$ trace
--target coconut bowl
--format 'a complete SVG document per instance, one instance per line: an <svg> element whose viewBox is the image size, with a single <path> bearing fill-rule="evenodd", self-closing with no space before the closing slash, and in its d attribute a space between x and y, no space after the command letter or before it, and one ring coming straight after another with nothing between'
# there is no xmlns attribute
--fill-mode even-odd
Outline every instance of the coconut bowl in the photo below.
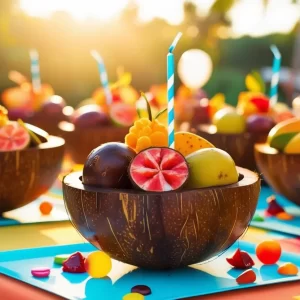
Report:
<svg viewBox="0 0 300 300"><path fill-rule="evenodd" d="M125 136L129 131L129 128L125 127L107 126L100 126L89 128L79 128L75 127L72 123L66 122L59 123L60 135L64 138L66 142L66 150L69 155L74 162L78 164L84 164L89 153L94 149L102 144L109 142L124 142Z"/></svg>
<svg viewBox="0 0 300 300"><path fill-rule="evenodd" d="M266 144L256 144L255 147L255 157L257 165L260 171L267 182L275 191L284 196L291 201L300 206L300 154L288 154L282 153L273 148Z"/></svg>
<svg viewBox="0 0 300 300"><path fill-rule="evenodd" d="M53 184L60 172L64 153L64 140L61 138L47 135L47 133L34 126L28 124L26 125L39 136L43 143L35 147L30 147L20 151L14 151L0 152L0 214L23 206L31 202L47 191Z"/></svg>
<svg viewBox="0 0 300 300"><path fill-rule="evenodd" d="M260 190L260 181L256 173L238 167L239 180L236 184L220 187L159 193L149 193L133 190L119 190L95 188L83 185L81 181L82 172L75 172L66 176L63 181L63 195L66 207L73 225L85 239L98 248L103 250L116 260L143 268L158 269L177 268L205 261L223 252L235 242L246 230L255 211Z"/></svg>
<svg viewBox="0 0 300 300"><path fill-rule="evenodd" d="M194 132L207 140L217 147L229 153L237 165L250 170L256 171L257 167L255 162L254 151L254 145L257 143L264 143L267 139L268 133L259 133L261 134L247 132L238 134L230 134L218 133L216 127L213 125L203 125L205 124L197 126Z"/></svg>

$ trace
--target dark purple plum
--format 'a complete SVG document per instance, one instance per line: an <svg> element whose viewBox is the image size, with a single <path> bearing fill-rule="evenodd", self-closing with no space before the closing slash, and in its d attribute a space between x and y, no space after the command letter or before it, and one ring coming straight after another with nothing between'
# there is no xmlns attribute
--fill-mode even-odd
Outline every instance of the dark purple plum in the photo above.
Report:
<svg viewBox="0 0 300 300"><path fill-rule="evenodd" d="M209 102L207 98L203 98L199 100L196 100L196 102L193 107L194 111L194 115L192 120L192 124L194 125L203 124L209 123L210 120L209 115Z"/></svg>
<svg viewBox="0 0 300 300"><path fill-rule="evenodd" d="M89 105L86 105L79 108L74 112L72 119L75 126L76 127L84 128L88 128L103 125L107 125L111 122L107 114L97 105L91 105L93 104Z"/></svg>
<svg viewBox="0 0 300 300"><path fill-rule="evenodd" d="M83 184L104 188L110 188L127 189L132 187L131 181L130 181L128 173L128 168L132 159L134 158L136 154L135 151L123 143L112 142L110 143L106 143L93 150L89 155L86 161L84 166L82 180Z"/></svg>
<svg viewBox="0 0 300 300"><path fill-rule="evenodd" d="M273 119L269 116L265 115L261 115L257 114L258 115L253 115L247 118L246 124L248 133L249 132L256 133L268 133L275 125L275 123Z"/></svg>
<svg viewBox="0 0 300 300"><path fill-rule="evenodd" d="M16 108L12 109L9 109L8 112L8 118L13 121L15 121L19 119L24 120L22 121L26 122L32 117L33 113L33 112L28 111L23 109L24 108Z"/></svg>
<svg viewBox="0 0 300 300"><path fill-rule="evenodd" d="M51 96L42 104L41 109L40 111L48 115L53 116L62 115L63 113L62 111L63 109L66 105L65 101L62 97L57 95L52 95L54 96Z"/></svg>

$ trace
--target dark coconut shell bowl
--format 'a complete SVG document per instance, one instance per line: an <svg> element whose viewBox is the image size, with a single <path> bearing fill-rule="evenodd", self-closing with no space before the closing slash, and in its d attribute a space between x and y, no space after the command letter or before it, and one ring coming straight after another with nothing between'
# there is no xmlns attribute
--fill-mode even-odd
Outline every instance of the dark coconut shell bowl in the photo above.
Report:
<svg viewBox="0 0 300 300"><path fill-rule="evenodd" d="M129 128L125 127L109 126L100 126L89 128L79 128L75 127L72 123L66 122L59 123L60 135L64 138L66 142L66 151L70 156L73 161L78 164L84 164L90 152L102 144L110 142L124 142L125 136L129 131Z"/></svg>
<svg viewBox="0 0 300 300"><path fill-rule="evenodd" d="M255 157L257 165L264 178L271 187L277 192L281 194L294 203L300 206L300 154L290 154L280 153L275 149L266 144L256 144L255 147Z"/></svg>
<svg viewBox="0 0 300 300"><path fill-rule="evenodd" d="M231 134L217 133L217 128L213 125L203 125L198 126L193 132L204 138L210 142L216 147L221 149L229 153L237 165L250 170L256 171L257 167L255 162L254 151L254 145L257 143L262 143L266 142L269 133L248 133L248 132L237 134Z"/></svg>
<svg viewBox="0 0 300 300"><path fill-rule="evenodd" d="M210 188L159 193L149 193L133 190L119 190L95 188L83 185L81 179L82 172L75 172L66 176L63 181L63 195L66 207L73 225L85 239L98 248L103 250L116 260L143 268L158 269L165 269L182 267L196 263L203 262L221 253L231 246L246 230L254 214L256 207L260 190L260 180L257 174L245 169L237 168L240 175L238 183L226 186Z"/></svg>
<svg viewBox="0 0 300 300"><path fill-rule="evenodd" d="M52 186L59 174L61 167L64 154L64 140L61 138L53 136L49 136L46 132L34 126L26 124L28 127L38 135L42 142L39 146L30 147L20 151L16 151L0 152L0 214L23 206L31 202L47 191Z"/></svg>

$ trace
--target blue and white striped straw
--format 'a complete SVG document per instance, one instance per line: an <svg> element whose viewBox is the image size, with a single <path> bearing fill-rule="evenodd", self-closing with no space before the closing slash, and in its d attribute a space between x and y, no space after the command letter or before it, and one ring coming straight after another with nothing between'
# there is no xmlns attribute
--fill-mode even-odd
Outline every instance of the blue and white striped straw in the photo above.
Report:
<svg viewBox="0 0 300 300"><path fill-rule="evenodd" d="M110 89L109 84L108 78L105 66L102 58L99 53L95 50L93 50L92 49L91 54L98 64L98 68L100 77L100 80L104 89L106 100L107 105L110 105L112 102L112 94Z"/></svg>
<svg viewBox="0 0 300 300"><path fill-rule="evenodd" d="M29 53L30 54L31 64L31 69L32 81L33 91L36 93L40 91L41 89L41 82L40 73L39 60L39 56L37 50L33 49L31 49Z"/></svg>
<svg viewBox="0 0 300 300"><path fill-rule="evenodd" d="M174 116L174 97L175 93L174 82L174 73L175 67L173 51L182 35L181 31L176 36L174 40L169 49L167 57L167 75L168 105L168 144L170 148L174 149L175 145L175 141L174 124L175 123Z"/></svg>
<svg viewBox="0 0 300 300"><path fill-rule="evenodd" d="M277 103L278 99L278 90L280 75L281 59L281 55L278 49L275 45L271 45L271 47L270 48L274 56L273 63L272 71L272 75L270 91L270 98L271 106L273 106Z"/></svg>

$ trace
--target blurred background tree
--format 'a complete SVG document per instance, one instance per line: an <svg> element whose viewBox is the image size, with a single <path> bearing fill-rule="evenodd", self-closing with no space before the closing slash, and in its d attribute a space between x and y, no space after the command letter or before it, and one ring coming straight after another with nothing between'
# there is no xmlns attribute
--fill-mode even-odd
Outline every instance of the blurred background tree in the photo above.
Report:
<svg viewBox="0 0 300 300"><path fill-rule="evenodd" d="M245 10L242 5L252 3L247 0L222 0L160 1L159 14L147 20L139 20L143 0L130 1L120 0L99 7L99 13L106 17L105 8L108 14L113 5L120 5L120 14L113 14L106 18L98 18L92 14L79 20L72 13L80 1L76 1L0 0L0 91L15 84L8 80L7 74L11 70L18 70L30 78L30 64L28 50L33 47L39 50L42 81L52 84L57 94L62 95L71 105L75 105L80 101L91 96L92 92L100 85L96 64L90 55L90 49L97 49L104 58L110 81L116 80L117 76L116 69L120 66L133 74L133 85L139 90L147 90L151 85L165 82L166 54L170 43L178 31L182 31L184 35L175 51L177 61L183 52L191 48L200 48L210 54L214 63L214 73L205 87L210 97L218 92L225 92L228 102L235 103L239 92L245 89L244 80L246 73L272 64L272 55L269 49L270 44L275 43L283 55L282 66L290 67L293 61L299 61L293 55L294 44L299 33L300 0L251 0L253 5L263 5L262 19L276 8L280 10L285 6L295 10L293 26L287 30L264 31L264 24L251 24L259 29L259 35L255 31L249 35L241 32L241 26L232 22L234 13L242 18L253 12ZM182 9L182 18L177 22L170 22L168 14L174 8ZM52 3L52 8L46 18L38 9L46 7ZM53 9L55 3L69 3L70 9L66 9L57 4L57 9ZM85 7L94 2L94 8L97 1L84 1ZM76 9L77 16L80 12L80 6Z"/></svg>

